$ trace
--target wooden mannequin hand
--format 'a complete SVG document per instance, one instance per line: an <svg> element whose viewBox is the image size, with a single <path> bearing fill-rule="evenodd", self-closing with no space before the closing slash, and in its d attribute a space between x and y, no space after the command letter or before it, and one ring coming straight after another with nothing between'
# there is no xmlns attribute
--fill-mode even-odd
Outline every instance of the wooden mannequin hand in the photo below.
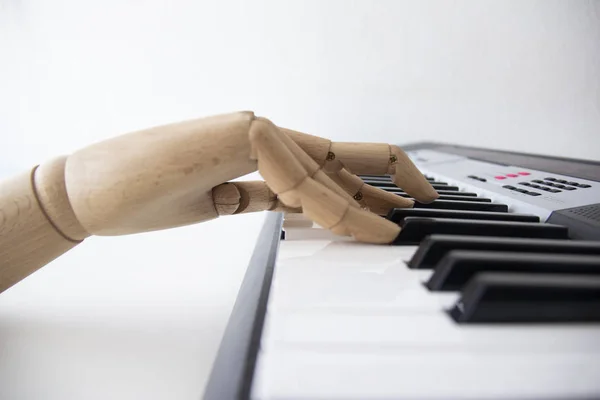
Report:
<svg viewBox="0 0 600 400"><path fill-rule="evenodd" d="M397 236L400 227L380 217L393 207L412 207L412 201L366 185L355 174L391 174L396 184L420 201L428 202L436 198L437 194L400 148L386 144L364 143L333 143L326 139L277 127L273 123L250 112L241 112L182 122L127 134L89 146L67 157L61 157L40 165L28 173L0 184L0 292L74 246L90 235L121 235L171 228L205 221L223 215L266 210L302 212L323 227L342 235L351 235L358 240L373 243L389 243ZM257 170L266 182L227 182Z"/></svg>

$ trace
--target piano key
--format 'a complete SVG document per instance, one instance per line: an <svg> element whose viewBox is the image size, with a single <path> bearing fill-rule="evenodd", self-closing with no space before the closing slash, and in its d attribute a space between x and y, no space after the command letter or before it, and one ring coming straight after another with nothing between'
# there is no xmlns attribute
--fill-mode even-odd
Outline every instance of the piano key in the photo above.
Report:
<svg viewBox="0 0 600 400"><path fill-rule="evenodd" d="M398 223L406 217L425 217L444 218L463 219L486 220L517 221L526 222L540 222L539 217L535 215L500 212L472 211L439 209L417 208L397 208L390 211L386 217L390 221Z"/></svg>
<svg viewBox="0 0 600 400"><path fill-rule="evenodd" d="M261 354L257 368L257 379L252 388L252 400L328 399L343 400L380 400L387 399L438 400L460 399L469 400L528 399L593 399L600 390L600 379L596 378L599 367L598 354L585 352L569 354L553 353L480 352L474 353L461 353L443 349L424 349L420 346L413 349L396 349L382 348L386 351L368 352L362 346L354 351L331 351L326 348L284 347L276 352Z"/></svg>
<svg viewBox="0 0 600 400"><path fill-rule="evenodd" d="M385 310L392 312L407 311L443 310L452 306L458 298L458 293L448 292L433 295L422 285L433 272L428 270L412 271L407 268L405 263L416 250L416 246L392 246L382 253L380 245L353 246L351 242L342 241L333 243L317 251L311 250L309 257L292 257L280 260L277 267L277 277L272 285L269 297L270 309L274 312L308 310L323 312L360 312L380 313ZM309 243L298 241L281 243L288 253L311 248Z"/></svg>
<svg viewBox="0 0 600 400"><path fill-rule="evenodd" d="M500 221L485 221L452 219L417 217L406 217L400 224L402 229L392 244L398 245L411 244L417 244L427 236L433 234L444 234L511 237L533 238L568 239L568 230L565 226L543 223L514 222Z"/></svg>
<svg viewBox="0 0 600 400"><path fill-rule="evenodd" d="M367 180L364 180L365 183L375 187L382 188L398 188L394 182L390 181ZM434 189L438 190L453 191L457 191L459 190L458 186L449 185L432 183L431 185Z"/></svg>
<svg viewBox="0 0 600 400"><path fill-rule="evenodd" d="M364 181L375 181L386 182L390 182L392 181L391 177L387 176L364 176L360 175L359 177Z"/></svg>
<svg viewBox="0 0 600 400"><path fill-rule="evenodd" d="M600 241L582 241L547 239L532 239L491 237L446 235L431 235L423 240L408 264L409 268L416 269L432 269L450 250L470 250L547 253L558 254L581 254L600 255Z"/></svg>
<svg viewBox="0 0 600 400"><path fill-rule="evenodd" d="M313 346L331 351L369 348L373 351L414 346L421 349L489 352L498 351L539 351L550 350L560 342L562 349L590 351L600 352L599 329L591 330L580 330L565 326L553 326L552 335L548 335L541 327L534 329L525 326L505 325L486 325L472 326L467 329L453 320L445 310L420 311L412 312L408 310L380 310L375 313L371 310L350 309L343 312L329 312L321 310L307 310L293 311L272 309L268 312L261 348L267 352L286 346L303 347Z"/></svg>
<svg viewBox="0 0 600 400"><path fill-rule="evenodd" d="M470 399L582 397L600 391L600 380L595 378L600 367L600 325L569 324L569 326L509 324L496 325L472 324L466 327L453 321L445 311L458 299L458 292L430 292L410 274L432 272L409 270L402 263L415 247L390 246L384 251L377 245L357 245L350 241L303 240L282 242L262 335L252 394L252 400L301 398L370 399L412 398L417 399ZM289 289L303 293L296 298Z"/></svg>
<svg viewBox="0 0 600 400"><path fill-rule="evenodd" d="M471 192L452 191L440 190L436 190L436 192L440 195L448 195L466 197L478 197L477 193ZM406 193L405 191L399 188L383 187L380 189L387 191L391 193Z"/></svg>
<svg viewBox="0 0 600 400"><path fill-rule="evenodd" d="M433 186L444 185L449 186L448 182L446 182L434 180L435 181L427 181Z"/></svg>
<svg viewBox="0 0 600 400"><path fill-rule="evenodd" d="M382 188L397 188L396 184L390 180L391 181L386 181L380 180L382 181L374 180L364 180L365 183L375 187Z"/></svg>
<svg viewBox="0 0 600 400"><path fill-rule="evenodd" d="M318 345L331 350L350 345L385 353L394 348L416 349L420 352L429 349L436 353L440 350L496 352L503 351L563 352L580 350L600 352L600 325L591 330L574 327L553 327L552 335L548 335L545 327L503 326L475 326L465 329L455 323L445 311L458 297L458 293L429 292L419 279L412 279L411 275L429 271L410 271L398 258L404 258L405 249L392 247L383 252L378 245L353 246L351 242L336 242L323 246L326 241L280 243L289 256L279 261L273 288L275 295L270 297L261 348L267 351L278 344L291 345ZM413 295L415 300L421 298L416 291L435 300L454 294L452 302L440 301L438 309L408 301ZM288 290L301 290L309 305L287 293ZM368 287L363 288L360 282L369 279ZM343 282L341 293L336 282ZM406 301L399 305L395 298ZM357 297L351 298L352 290ZM347 347L350 351L358 347ZM377 299L370 301L370 295Z"/></svg>
<svg viewBox="0 0 600 400"><path fill-rule="evenodd" d="M380 175L370 174L360 174L358 175L361 179L368 178L376 178L387 179L391 179L392 177L391 175L387 174Z"/></svg>
<svg viewBox="0 0 600 400"><path fill-rule="evenodd" d="M600 322L600 277L595 277L565 274L481 273L471 279L462 290L462 296L449 312L458 323L498 323L517 322L536 323L545 322L549 323L564 322Z"/></svg>
<svg viewBox="0 0 600 400"><path fill-rule="evenodd" d="M376 178L363 178L363 182L364 181L369 184L376 185L383 183L393 183L391 179L381 178L382 179ZM428 182L432 185L450 185L446 182L434 180L429 180Z"/></svg>
<svg viewBox="0 0 600 400"><path fill-rule="evenodd" d="M487 203L491 202L491 199L487 198L477 197L463 196L441 195L439 195L438 200L451 200L466 201L483 202L487 202ZM402 197L414 199L411 195L408 194L403 192L404 193L394 193Z"/></svg>
<svg viewBox="0 0 600 400"><path fill-rule="evenodd" d="M423 203L415 202L413 208L426 208L445 209L460 210L483 211L508 212L508 206L505 204L478 202L468 202L453 200L435 200L430 203Z"/></svg>
<svg viewBox="0 0 600 400"><path fill-rule="evenodd" d="M470 279L477 274L483 272L515 272L538 273L555 273L600 276L600 256L592 255L556 254L532 253L471 250L452 250L445 255L436 266L432 275L426 285L430 290L459 290Z"/></svg>
<svg viewBox="0 0 600 400"><path fill-rule="evenodd" d="M452 191L458 191L460 187L452 185L433 184L431 186L437 191L437 190Z"/></svg>
<svg viewBox="0 0 600 400"><path fill-rule="evenodd" d="M401 262L379 271L374 268L365 269L352 265L346 268L326 263L317 263L309 268L293 263L287 263L278 272L279 276L270 293L270 310L274 312L291 312L348 313L380 314L384 312L396 313L401 311L414 312L422 312L448 309L455 303L459 295L455 292L441 292L433 295L423 287L423 283L432 271L421 270L428 275L414 274Z"/></svg>
<svg viewBox="0 0 600 400"><path fill-rule="evenodd" d="M493 201L492 200L488 198L478 197L462 196L450 195L439 195L438 199L441 200L447 200L466 201L483 202L490 203Z"/></svg>

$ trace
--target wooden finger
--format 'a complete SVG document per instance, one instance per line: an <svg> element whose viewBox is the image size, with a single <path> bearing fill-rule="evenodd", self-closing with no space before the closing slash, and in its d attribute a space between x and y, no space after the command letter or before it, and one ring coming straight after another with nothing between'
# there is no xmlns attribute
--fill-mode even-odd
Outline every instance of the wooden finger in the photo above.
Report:
<svg viewBox="0 0 600 400"><path fill-rule="evenodd" d="M256 119L252 124L250 128L249 137L252 147L252 152L256 155L259 172L265 180L270 189L287 205L291 207L301 207L300 199L293 190L305 180L309 177L309 173L280 138L276 127L268 121Z"/></svg>
<svg viewBox="0 0 600 400"><path fill-rule="evenodd" d="M360 241L368 243L391 243L401 230L398 225L368 211L346 205L344 200L324 186L309 178L296 189L301 197L303 206L303 210L306 215L320 225L339 235L350 235Z"/></svg>
<svg viewBox="0 0 600 400"><path fill-rule="evenodd" d="M346 200L322 184L311 179L306 179L296 190L301 199L304 214L324 228L329 229L339 224L349 208L355 208L350 206Z"/></svg>
<svg viewBox="0 0 600 400"><path fill-rule="evenodd" d="M398 225L374 214L366 211L354 208L350 208L342 220L340 224L344 226L355 239L362 242L380 244L389 244L397 237L401 229Z"/></svg>
<svg viewBox="0 0 600 400"><path fill-rule="evenodd" d="M307 172L310 177L323 184L346 199L353 207L359 207L359 204L355 202L349 194L341 188L326 174L321 171L320 165L305 152L288 134L277 127L268 120L261 118L257 118L257 121L260 121L271 126L271 132L277 132L277 138L286 146Z"/></svg>
<svg viewBox="0 0 600 400"><path fill-rule="evenodd" d="M332 142L328 159L329 164L338 161L348 170L355 174L368 174L383 175L387 173L390 165L390 149L388 144L382 143L365 143L343 142Z"/></svg>
<svg viewBox="0 0 600 400"><path fill-rule="evenodd" d="M375 187L365 184L357 195L358 198L363 197L358 200L360 204L364 204L369 211L378 215L386 215L392 208L412 208L415 203L411 200L397 195L393 193L390 193Z"/></svg>
<svg viewBox="0 0 600 400"><path fill-rule="evenodd" d="M393 208L409 208L413 206L414 202L410 200L364 183L364 181L357 176L344 169L330 174L333 180L341 186L345 188L361 206L363 208L380 215L385 215Z"/></svg>
<svg viewBox="0 0 600 400"><path fill-rule="evenodd" d="M280 127L279 129L294 141L299 147L322 167L325 164L332 142L328 139Z"/></svg>
<svg viewBox="0 0 600 400"><path fill-rule="evenodd" d="M392 179L394 183L420 202L427 203L432 201L439 197L439 195L402 149L397 146L390 146L393 157L393 166Z"/></svg>
<svg viewBox="0 0 600 400"><path fill-rule="evenodd" d="M219 185L212 189L213 199L216 209L219 215L229 215L255 212L266 211L275 211L291 213L301 213L303 209L297 208L289 207L282 203L274 192L272 192L264 181L240 181L236 182L229 182Z"/></svg>
<svg viewBox="0 0 600 400"><path fill-rule="evenodd" d="M398 146L380 143L332 142L326 139L283 128L279 128L298 146L315 161L329 175L344 168L355 174L373 174L377 175L392 174L395 183L421 202L429 202L439 197L437 193L404 152Z"/></svg>

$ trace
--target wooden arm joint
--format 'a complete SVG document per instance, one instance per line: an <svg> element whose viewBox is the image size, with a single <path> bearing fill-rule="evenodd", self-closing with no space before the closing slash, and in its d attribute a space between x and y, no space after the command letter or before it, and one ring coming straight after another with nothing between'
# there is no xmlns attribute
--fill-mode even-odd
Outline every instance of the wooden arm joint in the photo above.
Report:
<svg viewBox="0 0 600 400"><path fill-rule="evenodd" d="M83 227L78 220L70 203L65 181L65 168L67 157L62 157L56 158L34 168L31 173L31 184L32 190L41 211L48 221L51 226L62 236L67 240L78 244L90 235Z"/></svg>

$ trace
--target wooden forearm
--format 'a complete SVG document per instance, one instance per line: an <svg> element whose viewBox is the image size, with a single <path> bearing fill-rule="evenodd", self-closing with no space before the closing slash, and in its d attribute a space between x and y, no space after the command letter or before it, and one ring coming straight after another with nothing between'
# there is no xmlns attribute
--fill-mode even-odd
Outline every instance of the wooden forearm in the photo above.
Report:
<svg viewBox="0 0 600 400"><path fill-rule="evenodd" d="M0 183L0 293L80 243L88 235L79 224L69 204L64 179L64 167L66 158L59 158L32 170Z"/></svg>

